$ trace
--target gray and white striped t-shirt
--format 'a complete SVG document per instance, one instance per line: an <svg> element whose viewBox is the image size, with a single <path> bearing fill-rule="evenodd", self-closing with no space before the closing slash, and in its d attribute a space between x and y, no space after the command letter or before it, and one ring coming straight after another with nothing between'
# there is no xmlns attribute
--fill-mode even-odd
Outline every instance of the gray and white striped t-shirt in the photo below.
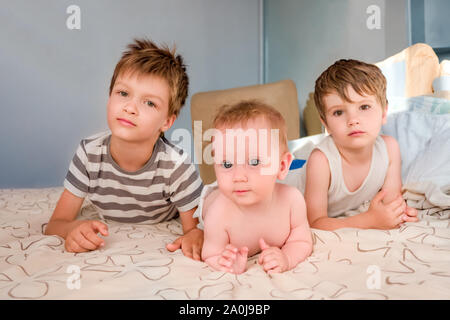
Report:
<svg viewBox="0 0 450 320"><path fill-rule="evenodd" d="M78 197L87 197L98 210L101 218L127 223L154 224L174 218L180 212L188 211L198 205L203 185L194 165L187 158L187 153L175 146L163 137L158 139L150 159L141 169L135 172L127 172L120 168L113 159L109 151L111 133L106 131L82 140L73 158L64 182L64 187Z"/></svg>

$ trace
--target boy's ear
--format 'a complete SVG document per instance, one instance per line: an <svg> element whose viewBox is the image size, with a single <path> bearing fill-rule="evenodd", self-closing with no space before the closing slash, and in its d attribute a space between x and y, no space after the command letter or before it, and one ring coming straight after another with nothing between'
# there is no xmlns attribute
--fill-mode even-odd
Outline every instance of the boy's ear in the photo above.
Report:
<svg viewBox="0 0 450 320"><path fill-rule="evenodd" d="M384 125L387 121L388 107L388 103L386 103L386 105L383 111L382 118L382 124Z"/></svg>
<svg viewBox="0 0 450 320"><path fill-rule="evenodd" d="M165 124L161 127L161 131L164 132L168 130L173 124L176 118L176 116L177 115L173 114L167 117Z"/></svg>
<svg viewBox="0 0 450 320"><path fill-rule="evenodd" d="M280 167L277 175L277 179L282 180L286 177L289 171L290 166L293 160L293 156L290 152L286 152L281 156L280 163Z"/></svg>
<svg viewBox="0 0 450 320"><path fill-rule="evenodd" d="M324 119L320 116L319 117L320 121L322 125L326 130L328 132L327 124L326 123Z"/></svg>

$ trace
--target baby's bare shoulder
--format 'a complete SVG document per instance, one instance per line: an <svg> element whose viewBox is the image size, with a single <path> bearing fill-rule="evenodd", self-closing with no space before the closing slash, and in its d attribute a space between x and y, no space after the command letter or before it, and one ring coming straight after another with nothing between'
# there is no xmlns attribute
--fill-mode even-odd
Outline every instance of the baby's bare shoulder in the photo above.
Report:
<svg viewBox="0 0 450 320"><path fill-rule="evenodd" d="M291 222L294 221L297 223L306 217L306 204L303 195L297 188L287 185L282 185L282 183L280 187L279 185L280 195L278 198L280 204L288 205L289 209L287 211L290 215Z"/></svg>
<svg viewBox="0 0 450 320"><path fill-rule="evenodd" d="M215 201L217 197L220 193L219 189L215 189L205 197L204 202L204 207L206 211L209 207L210 206L216 202L217 201Z"/></svg>
<svg viewBox="0 0 450 320"><path fill-rule="evenodd" d="M292 186L284 184L278 183L277 182L276 189L278 196L278 198L280 202L284 202L288 201L289 202L304 201L304 199L303 195L300 191L300 190Z"/></svg>
<svg viewBox="0 0 450 320"><path fill-rule="evenodd" d="M215 221L224 219L228 219L231 212L230 208L229 200L217 189L212 192L205 198L204 205L204 211L203 216L205 223L209 220L210 221L214 220Z"/></svg>

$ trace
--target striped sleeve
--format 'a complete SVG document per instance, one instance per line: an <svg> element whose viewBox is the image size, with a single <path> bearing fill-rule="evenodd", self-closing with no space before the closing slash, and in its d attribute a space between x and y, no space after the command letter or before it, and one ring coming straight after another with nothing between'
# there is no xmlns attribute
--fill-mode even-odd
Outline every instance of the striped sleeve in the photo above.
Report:
<svg viewBox="0 0 450 320"><path fill-rule="evenodd" d="M78 147L76 152L70 164L64 183L64 187L69 191L76 196L83 198L87 195L89 187L89 177L87 167L88 160L85 148L82 141Z"/></svg>
<svg viewBox="0 0 450 320"><path fill-rule="evenodd" d="M202 189L203 189L203 184L193 164L189 163L182 163L172 173L170 185L171 195L170 200L178 208L179 212L184 212L192 209L198 206Z"/></svg>

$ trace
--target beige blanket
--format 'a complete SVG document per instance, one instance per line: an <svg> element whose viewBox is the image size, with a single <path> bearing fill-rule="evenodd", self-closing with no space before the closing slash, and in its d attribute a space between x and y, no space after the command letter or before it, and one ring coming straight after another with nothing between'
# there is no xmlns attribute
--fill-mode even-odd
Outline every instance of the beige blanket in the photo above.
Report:
<svg viewBox="0 0 450 320"><path fill-rule="evenodd" d="M386 231L372 230L343 229L332 232L313 229L314 251L310 257L291 271L271 276L267 275L257 263L257 255L248 261L248 270L242 275L234 275L213 271L204 263L191 260L183 256L181 252L169 253L164 246L182 234L179 219L151 226L123 224L107 221L110 233L103 249L87 253L77 254L65 252L63 240L56 236L44 236L42 232L54 208L63 188L0 190L0 299L450 299L450 203L434 204L427 200L423 186L404 193L410 204L419 208L421 221L417 223L407 223L399 229ZM98 218L91 205L86 205L82 211L81 218ZM442 198L447 202L445 192L441 191Z"/></svg>

